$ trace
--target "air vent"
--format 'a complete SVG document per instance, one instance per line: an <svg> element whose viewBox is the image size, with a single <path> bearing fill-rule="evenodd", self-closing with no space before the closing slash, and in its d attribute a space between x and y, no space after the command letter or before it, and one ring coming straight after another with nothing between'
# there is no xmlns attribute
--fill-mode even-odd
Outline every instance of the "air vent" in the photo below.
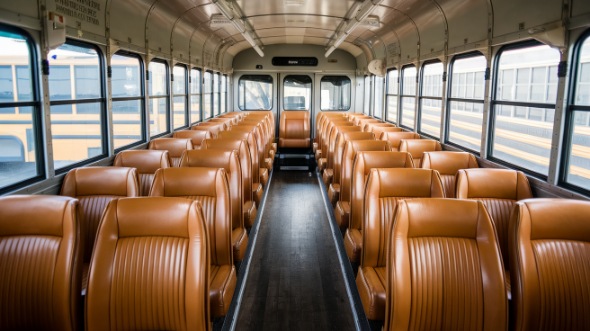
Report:
<svg viewBox="0 0 590 331"><path fill-rule="evenodd" d="M380 26L379 17L377 16L368 16L366 19L361 22L362 27L363 26L372 27L378 28Z"/></svg>
<svg viewBox="0 0 590 331"><path fill-rule="evenodd" d="M216 14L211 16L210 25L212 27L222 27L231 24L231 21L224 16L220 14Z"/></svg>

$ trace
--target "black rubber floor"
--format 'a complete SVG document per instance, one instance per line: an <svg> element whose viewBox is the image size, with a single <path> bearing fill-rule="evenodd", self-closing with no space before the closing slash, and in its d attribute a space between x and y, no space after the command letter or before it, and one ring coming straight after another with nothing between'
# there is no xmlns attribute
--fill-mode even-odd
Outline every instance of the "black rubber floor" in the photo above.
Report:
<svg viewBox="0 0 590 331"><path fill-rule="evenodd" d="M257 243L253 252L250 269L236 324L236 330L354 330L355 326L334 242L331 233L321 191L315 174L305 171L279 171L275 170L272 179L260 224Z"/></svg>

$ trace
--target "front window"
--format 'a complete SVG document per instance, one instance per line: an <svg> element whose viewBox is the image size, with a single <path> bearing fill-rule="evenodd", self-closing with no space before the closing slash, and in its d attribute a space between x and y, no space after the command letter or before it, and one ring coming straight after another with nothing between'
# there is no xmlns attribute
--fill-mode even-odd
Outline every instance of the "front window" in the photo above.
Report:
<svg viewBox="0 0 590 331"><path fill-rule="evenodd" d="M310 77L305 75L287 75L283 82L284 95L283 102L283 110L309 110L310 108L312 85L312 81Z"/></svg>

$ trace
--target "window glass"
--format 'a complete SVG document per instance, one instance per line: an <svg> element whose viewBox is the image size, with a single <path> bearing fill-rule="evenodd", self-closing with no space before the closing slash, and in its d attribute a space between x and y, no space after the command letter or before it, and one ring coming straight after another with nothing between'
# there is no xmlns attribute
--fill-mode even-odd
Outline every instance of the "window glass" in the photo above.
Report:
<svg viewBox="0 0 590 331"><path fill-rule="evenodd" d="M321 78L320 89L321 89L320 102L322 111L335 110L349 110L351 103L351 80L345 76L325 76Z"/></svg>
<svg viewBox="0 0 590 331"><path fill-rule="evenodd" d="M364 102L363 113L369 116L370 112L371 104L372 100L371 89L371 81L370 76L365 76L364 81Z"/></svg>
<svg viewBox="0 0 590 331"><path fill-rule="evenodd" d="M210 119L213 115L213 110L212 101L213 103L212 94L212 86L213 82L212 73L208 71L205 71L204 76L203 97L204 95L203 104L203 111L204 111L203 115L205 119Z"/></svg>
<svg viewBox="0 0 590 331"><path fill-rule="evenodd" d="M417 70L415 66L409 66L402 69L402 89L401 110L402 114L401 119L401 125L413 129L415 124L415 106L416 84Z"/></svg>
<svg viewBox="0 0 590 331"><path fill-rule="evenodd" d="M188 125L187 100L187 81L186 66L176 65L173 70L174 81L173 82L173 122L174 128L184 127Z"/></svg>
<svg viewBox="0 0 590 331"><path fill-rule="evenodd" d="M422 75L422 88L420 102L420 132L431 136L435 138L440 138L441 114L442 106L443 70L444 72L443 64L440 62L424 64Z"/></svg>
<svg viewBox="0 0 590 331"><path fill-rule="evenodd" d="M112 92L113 136L114 134L114 148L118 149L143 140L143 103L142 66L139 56L123 54L114 54L111 60L112 76L111 80Z"/></svg>
<svg viewBox="0 0 590 331"><path fill-rule="evenodd" d="M149 92L150 136L152 137L169 132L168 125L169 118L168 113L168 68L166 63L153 60L149 65Z"/></svg>
<svg viewBox="0 0 590 331"><path fill-rule="evenodd" d="M220 112L225 114L228 110L227 109L227 78L226 74L221 76L220 91Z"/></svg>
<svg viewBox="0 0 590 331"><path fill-rule="evenodd" d="M311 95L312 87L312 81L310 77L306 75L289 75L284 78L283 87L284 91L283 92L284 97L283 100L283 110L310 110Z"/></svg>
<svg viewBox="0 0 590 331"><path fill-rule="evenodd" d="M387 106L387 120L394 123L397 123L398 107L398 95L399 91L398 76L398 70L393 69L388 71L387 76L387 100L386 98Z"/></svg>
<svg viewBox="0 0 590 331"><path fill-rule="evenodd" d="M245 75L240 77L238 84L238 106L240 110L268 110L272 109L273 101L273 80L271 76L267 75Z"/></svg>
<svg viewBox="0 0 590 331"><path fill-rule="evenodd" d="M42 161L41 154L41 146L37 146L39 128L36 124L39 111L39 102L35 98L32 79L34 71L30 61L33 57L33 46L25 35L6 30L0 25L0 77L0 190L23 181L43 175L42 170L37 163Z"/></svg>
<svg viewBox="0 0 590 331"><path fill-rule="evenodd" d="M58 170L67 166L105 154L104 145L104 126L102 113L104 109L104 102L102 84L101 56L93 46L75 42L68 42L49 52L50 73L49 78L50 102L51 106L50 111L53 154L54 167Z"/></svg>
<svg viewBox="0 0 590 331"><path fill-rule="evenodd" d="M384 85L384 77L374 76L375 85L374 91L375 99L373 113L374 116L381 119L383 115L383 107Z"/></svg>
<svg viewBox="0 0 590 331"><path fill-rule="evenodd" d="M190 83L191 88L190 105L191 123L195 123L201 121L201 71L197 69L191 69L191 85Z"/></svg>
<svg viewBox="0 0 590 331"><path fill-rule="evenodd" d="M220 83L219 77L219 73L215 73L213 76L213 111L214 115L219 115L220 113L220 91L219 87Z"/></svg>

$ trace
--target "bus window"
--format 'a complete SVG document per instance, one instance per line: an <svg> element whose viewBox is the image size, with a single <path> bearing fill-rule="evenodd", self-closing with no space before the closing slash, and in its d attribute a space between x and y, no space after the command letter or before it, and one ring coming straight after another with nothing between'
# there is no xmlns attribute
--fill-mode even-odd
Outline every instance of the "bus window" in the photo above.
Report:
<svg viewBox="0 0 590 331"><path fill-rule="evenodd" d="M469 55L456 57L451 64L450 96L448 100L449 117L447 141L479 154L481 147L481 134L483 119L483 115L486 60L483 55Z"/></svg>
<svg viewBox="0 0 590 331"><path fill-rule="evenodd" d="M444 68L442 62L426 63L422 71L420 103L420 113L419 132L430 136L434 138L440 139L441 116L442 104L442 89Z"/></svg>
<svg viewBox="0 0 590 331"><path fill-rule="evenodd" d="M398 71L397 69L392 69L387 72L387 93L386 97L387 111L386 117L387 121L397 124L398 122L398 96L399 92Z"/></svg>
<svg viewBox="0 0 590 331"><path fill-rule="evenodd" d="M401 120L400 125L413 130L415 125L415 107L416 85L417 70L415 66L412 65L402 68L402 83L401 90L402 88L401 103Z"/></svg>
<svg viewBox="0 0 590 331"><path fill-rule="evenodd" d="M212 94L213 74L209 71L205 71L203 83L204 83L203 90L203 113L204 119L208 119L213 117L213 107L212 103L213 101Z"/></svg>
<svg viewBox="0 0 590 331"><path fill-rule="evenodd" d="M54 166L56 170L65 170L74 164L106 155L103 116L105 99L103 93L101 57L97 49L93 45L69 41L59 47L49 52L50 73L48 78L49 82L51 113L51 126Z"/></svg>
<svg viewBox="0 0 590 331"><path fill-rule="evenodd" d="M143 110L144 106L143 97L142 70L142 64L139 56L119 53L116 53L111 60L112 76L111 81L114 146L116 150L144 140L143 128L144 114Z"/></svg>
<svg viewBox="0 0 590 331"><path fill-rule="evenodd" d="M365 76L364 79L364 102L363 113L367 115L369 115L372 104L371 83L371 81L370 76Z"/></svg>
<svg viewBox="0 0 590 331"><path fill-rule="evenodd" d="M225 113L228 111L227 106L227 94L228 84L227 75L223 75L221 76L220 89L220 111L221 113Z"/></svg>
<svg viewBox="0 0 590 331"><path fill-rule="evenodd" d="M271 76L267 75L245 75L240 77L238 85L238 108L243 111L252 110L268 110L272 109L273 103L273 80Z"/></svg>
<svg viewBox="0 0 590 331"><path fill-rule="evenodd" d="M149 65L149 89L150 136L153 137L168 133L169 129L168 98L168 67L165 62L158 60L152 60Z"/></svg>
<svg viewBox="0 0 590 331"><path fill-rule="evenodd" d="M567 183L586 190L590 190L590 84L590 35L586 34L585 39L582 39L577 57L574 94L571 107L570 126L571 129L568 149L567 164L565 178Z"/></svg>
<svg viewBox="0 0 590 331"><path fill-rule="evenodd" d="M310 77L305 75L289 75L284 78L283 85L284 93L283 106L283 110L310 110L310 105L312 86L312 81Z"/></svg>
<svg viewBox="0 0 590 331"><path fill-rule="evenodd" d="M27 36L19 31L10 29L0 25L0 162L0 190L7 189L21 182L34 178L40 178L44 174L42 165L37 163L43 161L41 146L37 144L40 138L39 131L40 127L35 123L40 123L40 105L33 86L33 50L31 42Z"/></svg>
<svg viewBox="0 0 590 331"><path fill-rule="evenodd" d="M384 78L377 76L373 76L374 82L374 95L373 114L376 118L383 119L383 109L384 87Z"/></svg>
<svg viewBox="0 0 590 331"><path fill-rule="evenodd" d="M202 100L201 95L201 70L196 68L192 68L190 73L191 77L190 90L190 119L191 125L201 121L201 104Z"/></svg>
<svg viewBox="0 0 590 331"><path fill-rule="evenodd" d="M532 46L516 47L508 47L500 52L498 66L496 71L497 79L492 109L493 119L493 132L490 158L497 159L542 175L548 175L557 89L557 68L560 58L559 51L548 46L536 44Z"/></svg>
<svg viewBox="0 0 590 331"><path fill-rule="evenodd" d="M187 71L185 65L175 65L173 71L173 75L174 79L173 84L173 126L175 129L189 126L188 125L188 118L187 95Z"/></svg>
<svg viewBox="0 0 590 331"><path fill-rule="evenodd" d="M220 114L220 84L219 73L215 73L213 76L213 112L214 116L216 116Z"/></svg>
<svg viewBox="0 0 590 331"><path fill-rule="evenodd" d="M321 89L320 102L320 109L323 111L328 111L332 110L337 111L349 110L351 105L351 80L345 76L325 76L321 78L320 89Z"/></svg>

